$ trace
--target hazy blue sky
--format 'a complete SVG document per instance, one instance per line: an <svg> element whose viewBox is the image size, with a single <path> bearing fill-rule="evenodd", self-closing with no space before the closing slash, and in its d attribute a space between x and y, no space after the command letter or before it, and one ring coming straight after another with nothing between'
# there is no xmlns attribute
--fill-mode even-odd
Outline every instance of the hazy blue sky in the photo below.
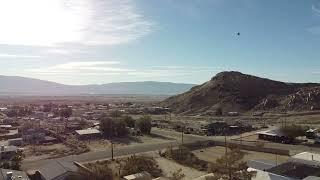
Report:
<svg viewBox="0 0 320 180"><path fill-rule="evenodd" d="M23 76L43 79L68 84L82 84L103 83L123 81L164 81L194 83L201 83L208 80L218 72L226 70L234 70L278 80L294 82L320 82L320 0L314 0L53 0L2 0L0 4L0 74ZM241 35L237 36L238 31Z"/></svg>

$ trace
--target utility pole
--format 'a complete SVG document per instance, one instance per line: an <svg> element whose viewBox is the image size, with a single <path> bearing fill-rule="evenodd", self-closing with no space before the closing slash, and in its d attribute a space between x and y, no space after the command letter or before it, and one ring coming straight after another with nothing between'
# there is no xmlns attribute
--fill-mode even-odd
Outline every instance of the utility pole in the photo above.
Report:
<svg viewBox="0 0 320 180"><path fill-rule="evenodd" d="M230 167L228 167L228 157L227 152L228 154L227 138L226 133L225 134L225 161L226 161L225 165L227 170L228 170L229 178L231 180L232 178L232 176Z"/></svg>
<svg viewBox="0 0 320 180"><path fill-rule="evenodd" d="M228 151L227 147L228 149L227 144L227 138L225 133L225 150L226 164L225 164L227 169L228 165L228 163L227 156Z"/></svg>
<svg viewBox="0 0 320 180"><path fill-rule="evenodd" d="M112 139L111 141L111 153L112 161L114 161L114 149Z"/></svg>
<svg viewBox="0 0 320 180"><path fill-rule="evenodd" d="M113 137L113 119L111 119L111 124L110 122L111 127L110 131L111 130L110 134L111 132L110 136L111 134L111 140L110 138L111 146L111 153L112 161L114 161L114 153L113 140L112 141Z"/></svg>
<svg viewBox="0 0 320 180"><path fill-rule="evenodd" d="M181 141L183 145L184 142L184 126L182 129L181 136Z"/></svg>
<svg viewBox="0 0 320 180"><path fill-rule="evenodd" d="M286 127L286 121L287 119L286 118L287 112L285 112L285 120L284 124L285 122L284 126Z"/></svg>

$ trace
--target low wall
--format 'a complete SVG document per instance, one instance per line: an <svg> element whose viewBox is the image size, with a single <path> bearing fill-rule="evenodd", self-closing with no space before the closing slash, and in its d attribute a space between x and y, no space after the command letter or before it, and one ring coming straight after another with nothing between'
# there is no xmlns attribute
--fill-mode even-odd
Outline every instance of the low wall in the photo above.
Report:
<svg viewBox="0 0 320 180"><path fill-rule="evenodd" d="M254 151L268 153L281 155L285 155L289 156L290 155L290 151L288 150L278 149L262 147L254 146L250 145L246 145L242 144L242 145L238 143L228 142L227 145L230 146L237 146L244 150ZM225 146L225 143L223 142L215 142L215 145L220 146Z"/></svg>
<svg viewBox="0 0 320 180"><path fill-rule="evenodd" d="M232 142L228 142L227 144L229 147L233 146L237 146L244 150L254 151L268 153L282 155L290 156L290 152L289 150L277 149L264 147L260 147L253 145L246 145ZM216 141L209 140L205 141L200 141L192 143L186 143L182 145L185 147L186 147L191 150L195 150L204 148L217 146L221 146L225 147L225 143L220 141Z"/></svg>

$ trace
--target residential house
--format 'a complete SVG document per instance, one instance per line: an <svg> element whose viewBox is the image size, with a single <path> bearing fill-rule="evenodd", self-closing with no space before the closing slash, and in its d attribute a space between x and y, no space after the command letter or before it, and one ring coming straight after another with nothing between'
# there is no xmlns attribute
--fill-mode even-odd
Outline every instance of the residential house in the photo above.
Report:
<svg viewBox="0 0 320 180"><path fill-rule="evenodd" d="M41 180L63 180L72 175L76 175L78 170L78 166L73 162L65 161L61 161L55 160L50 163L43 166L35 172L34 177L34 179Z"/></svg>
<svg viewBox="0 0 320 180"><path fill-rule="evenodd" d="M9 160L16 155L16 154L18 150L19 149L15 146L4 146L3 144L0 148L0 160Z"/></svg>
<svg viewBox="0 0 320 180"><path fill-rule="evenodd" d="M77 130L75 131L78 138L78 139L82 140L95 139L101 137L101 133L98 129L88 128L89 129Z"/></svg>
<svg viewBox="0 0 320 180"><path fill-rule="evenodd" d="M17 146L22 146L23 144L23 139L21 138L15 138L13 139L9 139L8 141L8 145Z"/></svg>
<svg viewBox="0 0 320 180"><path fill-rule="evenodd" d="M274 129L272 130L263 131L256 133L258 134L258 138L264 140L275 142L286 143L292 143L294 140L294 138L288 136L282 132L281 133L280 129Z"/></svg>
<svg viewBox="0 0 320 180"><path fill-rule="evenodd" d="M29 180L29 178L25 172L21 171L6 169L0 169L0 180Z"/></svg>
<svg viewBox="0 0 320 180"><path fill-rule="evenodd" d="M304 180L320 180L320 154L312 153L308 152L304 152L293 156L289 158L287 162L281 164L268 160L251 160L247 162L248 167L248 171L256 171L256 176L251 179L256 180L261 180L259 179L268 180L299 180L297 179Z"/></svg>
<svg viewBox="0 0 320 180"><path fill-rule="evenodd" d="M0 127L0 129L9 130L15 129L11 126L13 125L5 124L1 124Z"/></svg>
<svg viewBox="0 0 320 180"><path fill-rule="evenodd" d="M40 128L35 128L37 129L28 129L21 132L22 136L23 142L27 144L36 143L38 143L45 140L46 135L46 131L44 129Z"/></svg>

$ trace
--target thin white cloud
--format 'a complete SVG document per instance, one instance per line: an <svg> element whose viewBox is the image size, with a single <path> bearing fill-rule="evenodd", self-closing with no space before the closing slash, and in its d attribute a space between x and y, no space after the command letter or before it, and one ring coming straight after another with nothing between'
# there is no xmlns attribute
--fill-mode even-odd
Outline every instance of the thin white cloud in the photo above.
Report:
<svg viewBox="0 0 320 180"><path fill-rule="evenodd" d="M124 72L131 71L131 70L123 68L114 67L111 65L116 65L121 64L117 61L83 61L79 62L71 62L65 63L43 68L31 69L29 71L36 74L52 74L50 75L59 74L66 74L64 75L71 74L79 75L82 74L93 74L109 72Z"/></svg>
<svg viewBox="0 0 320 180"><path fill-rule="evenodd" d="M10 54L0 53L0 58L39 58L42 56L31 55L17 54Z"/></svg>
<svg viewBox="0 0 320 180"><path fill-rule="evenodd" d="M16 0L4 0L0 2L0 44L38 46L56 46L70 43L72 44L95 45L112 45L126 43L146 35L153 30L153 23L147 20L136 8L133 0L53 0L30 0L26 1Z"/></svg>
<svg viewBox="0 0 320 180"><path fill-rule="evenodd" d="M313 26L315 27L310 27L306 29L307 31L315 35L320 35L320 26Z"/></svg>
<svg viewBox="0 0 320 180"><path fill-rule="evenodd" d="M306 28L306 32L307 31L312 34L316 35L320 35L320 25L316 25L311 27ZM315 15L320 16L320 4L319 2L317 3L312 5L311 7L312 11Z"/></svg>
<svg viewBox="0 0 320 180"><path fill-rule="evenodd" d="M126 67L121 66L120 62L116 61L84 61L80 62L71 62L60 64L55 65L48 67L39 68L27 70L33 74L50 75L69 75L71 74L75 76L81 76L85 75L90 76L127 76L141 78L173 77L178 76L186 76L201 72L206 73L210 73L220 71L218 70L222 68L199 67L172 66L151 66L151 68L141 68L137 69Z"/></svg>
<svg viewBox="0 0 320 180"><path fill-rule="evenodd" d="M316 4L312 5L312 10L315 14L316 13L320 15L320 9L319 5L314 5ZM319 4L320 4L320 3L319 2Z"/></svg>

